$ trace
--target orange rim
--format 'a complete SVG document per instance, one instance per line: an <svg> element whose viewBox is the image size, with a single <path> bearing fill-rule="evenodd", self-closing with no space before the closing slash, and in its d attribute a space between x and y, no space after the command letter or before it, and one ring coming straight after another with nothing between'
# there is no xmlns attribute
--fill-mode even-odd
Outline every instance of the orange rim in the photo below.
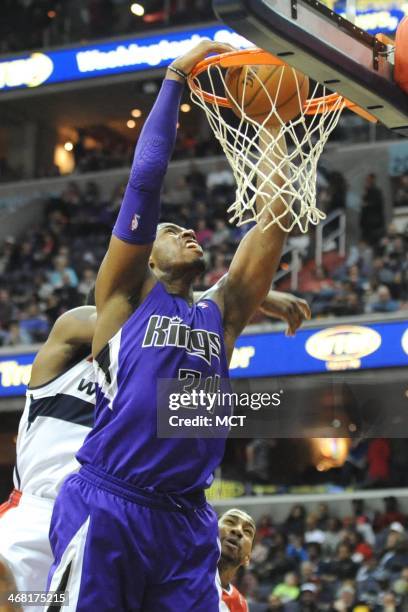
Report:
<svg viewBox="0 0 408 612"><path fill-rule="evenodd" d="M202 90L198 81L197 77L204 72L211 66L217 65L223 68L237 67L251 65L279 65L284 66L289 64L276 56L257 48L247 50L227 52L227 53L211 56L198 63L193 69L188 78L188 82L190 89L209 103L223 107L232 108L232 104L227 97L219 96L206 91ZM379 120L357 104L335 93L325 96L307 100L303 108L306 115L316 115L325 112L330 112L338 108L338 101L342 98L344 102L344 106L368 121L375 123Z"/></svg>

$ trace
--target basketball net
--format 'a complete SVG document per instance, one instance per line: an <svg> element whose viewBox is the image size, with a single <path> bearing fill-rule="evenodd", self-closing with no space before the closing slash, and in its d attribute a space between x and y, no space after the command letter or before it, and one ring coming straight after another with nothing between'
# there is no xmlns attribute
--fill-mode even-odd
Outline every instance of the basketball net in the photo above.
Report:
<svg viewBox="0 0 408 612"><path fill-rule="evenodd" d="M349 105L345 99L335 94L331 94L318 83L314 88L312 94L303 105L300 96L298 73L277 57L275 62L292 71L296 80L300 114L285 125L277 111L275 101L278 97L284 73L282 68L276 91L271 95L255 71L248 64L248 74L257 82L269 100L270 110L262 123L258 123L245 113L245 94L248 78L244 82L240 99L235 99L226 82L225 75L226 66L240 66L243 62L235 60L235 64L218 62L213 57L195 68L189 78L192 101L204 110L215 137L220 143L234 174L237 186L234 203L228 208L230 222L240 226L246 223L257 221L263 216L263 230L277 223L284 231L289 232L297 225L302 232L306 232L310 223L316 225L327 215L316 207L316 179L318 162L328 138L337 125L344 107ZM285 203L284 211L277 215L273 212L273 203L278 198ZM240 118L236 117L227 107L232 108L231 99L240 111ZM227 98L220 97L215 91L220 91L220 85L227 94ZM264 223L265 206L270 214L270 222ZM283 137L286 141L287 151L282 145ZM264 56L269 54L256 50ZM267 129L273 123L274 129ZM239 57L240 52L234 54Z"/></svg>

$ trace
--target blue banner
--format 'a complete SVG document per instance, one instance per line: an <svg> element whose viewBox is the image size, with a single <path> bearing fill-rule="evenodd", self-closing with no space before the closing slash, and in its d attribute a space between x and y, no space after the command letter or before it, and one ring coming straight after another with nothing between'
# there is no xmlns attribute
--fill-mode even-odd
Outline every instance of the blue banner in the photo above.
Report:
<svg viewBox="0 0 408 612"><path fill-rule="evenodd" d="M227 27L221 25L210 27L198 27L176 32L164 32L159 35L143 37L137 37L59 50L32 53L0 62L0 92L26 88L34 88L46 85L126 73L167 66L177 57L185 53L203 38L208 38L215 41L229 43L239 48L246 48L253 45Z"/></svg>
<svg viewBox="0 0 408 612"><path fill-rule="evenodd" d="M397 1L377 0L377 5L373 6L374 3L368 3L366 8L361 8L356 11L355 24L362 29L373 35L381 33L388 35L394 34L400 21L408 14L408 5ZM342 16L347 19L346 6L346 1L336 1L333 7L335 12Z"/></svg>
<svg viewBox="0 0 408 612"><path fill-rule="evenodd" d="M408 323L397 322L344 325L322 328L306 329L298 331L295 337L287 337L282 333L274 333L240 336L231 363L231 375L238 378L297 375L351 370L408 366Z"/></svg>
<svg viewBox="0 0 408 612"><path fill-rule="evenodd" d="M8 356L0 355L0 398L4 397L21 396L25 394L26 386L30 380L32 364L35 357L35 353L27 353L23 354L12 354Z"/></svg>
<svg viewBox="0 0 408 612"><path fill-rule="evenodd" d="M360 370L399 367L408 366L408 322L393 321L367 324L338 325L322 328L311 328L298 331L295 337L286 337L283 332L243 335L238 339L231 363L230 371L232 378L243 378L285 376L304 374L318 374L327 372ZM20 396L25 394L25 387L29 380L35 353L0 356L0 397Z"/></svg>
<svg viewBox="0 0 408 612"><path fill-rule="evenodd" d="M36 88L42 86L139 71L166 66L177 57L190 49L203 38L208 38L216 41L229 43L238 48L247 48L254 45L224 25L190 28L175 32L163 32L158 35L131 38L49 51L37 51L0 61L0 92L21 89ZM408 12L408 8L391 5L390 8L357 11L356 24L372 34L394 32L399 22ZM345 16L340 4L334 10Z"/></svg>

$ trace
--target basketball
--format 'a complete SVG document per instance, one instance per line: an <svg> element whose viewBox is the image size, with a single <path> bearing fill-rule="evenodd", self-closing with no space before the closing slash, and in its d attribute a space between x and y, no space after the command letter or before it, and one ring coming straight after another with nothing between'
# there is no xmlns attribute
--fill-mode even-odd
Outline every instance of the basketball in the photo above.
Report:
<svg viewBox="0 0 408 612"><path fill-rule="evenodd" d="M309 81L308 77L288 66L274 65L253 66L233 67L228 70L225 77L227 97L232 104L232 110L240 119L244 109L247 116L259 123L263 123L271 111L271 101L269 94L276 103L276 112L285 124L299 115L302 107L307 99L309 91ZM275 126L279 124L279 117L275 113L267 123Z"/></svg>

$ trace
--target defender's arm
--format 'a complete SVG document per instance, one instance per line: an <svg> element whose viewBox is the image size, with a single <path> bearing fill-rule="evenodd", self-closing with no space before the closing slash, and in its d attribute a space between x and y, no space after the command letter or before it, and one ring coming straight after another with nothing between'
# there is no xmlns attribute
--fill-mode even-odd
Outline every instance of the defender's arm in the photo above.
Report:
<svg viewBox="0 0 408 612"><path fill-rule="evenodd" d="M265 299L258 308L264 315L281 320L287 323L286 336L293 336L302 324L305 319L308 320L311 318L311 311L307 301L292 294L274 290L270 290ZM194 292L194 300L199 301L206 298L214 299L214 295L223 287L227 278L227 274L220 279L216 285L204 292Z"/></svg>
<svg viewBox="0 0 408 612"><path fill-rule="evenodd" d="M269 317L276 318L285 321L287 326L286 336L293 336L306 318L308 321L311 317L311 311L307 301L289 293L274 290L270 290L266 298L259 308L263 314Z"/></svg>
<svg viewBox="0 0 408 612"><path fill-rule="evenodd" d="M90 349L96 325L96 308L92 306L83 306L71 310L60 316L55 323L46 341L36 356L33 366L31 375L30 386L40 386L62 373L74 359L79 352L87 347Z"/></svg>

